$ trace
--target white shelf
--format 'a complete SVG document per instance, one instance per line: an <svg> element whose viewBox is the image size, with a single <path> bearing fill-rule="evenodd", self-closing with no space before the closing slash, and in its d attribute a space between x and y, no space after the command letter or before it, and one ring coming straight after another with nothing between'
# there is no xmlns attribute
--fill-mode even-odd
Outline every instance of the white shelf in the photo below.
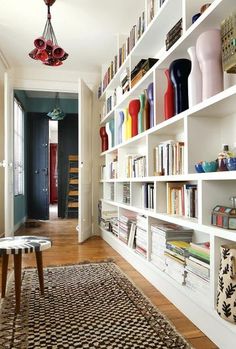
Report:
<svg viewBox="0 0 236 349"><path fill-rule="evenodd" d="M236 171L201 173L195 173L194 164L201 160L215 160L223 143L228 143L231 148L236 140L236 84L230 87L235 79L225 74L225 90L171 118L164 121L162 100L159 105L159 98L163 99L165 89L163 69L167 68L174 59L188 57L187 48L196 44L196 40L201 33L211 28L219 28L222 21L236 10L235 0L214 0L211 5L194 24L190 25L192 15L204 4L199 0L166 0L129 56L131 69L140 58L156 57L160 59L133 88L123 98L118 104L101 122L103 124L115 116L116 111L127 107L131 99L138 98L141 92L153 81L156 91L155 119L157 124L152 128L100 154L100 161L102 165L109 165L116 155L118 157L117 170L118 178L101 180L100 188L109 195L109 189L114 183L115 201L101 199L106 211L110 207L117 211L118 217L128 211L147 216L149 245L148 250L148 260L145 260L122 242L101 228L102 237L168 298L211 339L222 349L232 349L232 344L236 337L236 326L230 324L220 318L214 309L219 260L219 246L226 241L236 242L236 230L228 230L211 225L211 211L218 204L229 205L229 196L236 194ZM150 224L156 220L173 223L193 229L196 240L208 239L211 243L211 269L210 292L209 297L197 293L186 287L180 285L159 269L150 260ZM167 214L167 182L186 182L197 184L198 212L198 218L192 218ZM171 139L185 143L184 158L184 175L154 176L154 164L153 155L155 147L162 142ZM128 154L139 154L146 157L148 176L139 178L124 178L126 172L124 162ZM168 31L180 18L181 11L183 19L183 36L166 52L162 49L164 45L164 39ZM143 200L141 197L144 182L154 182L154 210L141 208ZM130 182L130 205L123 203L123 182Z"/></svg>

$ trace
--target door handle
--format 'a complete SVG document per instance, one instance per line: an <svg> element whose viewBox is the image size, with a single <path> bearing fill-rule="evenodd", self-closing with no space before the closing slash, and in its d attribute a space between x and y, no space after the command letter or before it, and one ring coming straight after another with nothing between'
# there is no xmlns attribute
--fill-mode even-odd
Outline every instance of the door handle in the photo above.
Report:
<svg viewBox="0 0 236 349"><path fill-rule="evenodd" d="M48 174L48 168L43 168L42 167L41 172L45 174L46 177Z"/></svg>
<svg viewBox="0 0 236 349"><path fill-rule="evenodd" d="M39 170L35 170L34 172L35 174L39 174Z"/></svg>
<svg viewBox="0 0 236 349"><path fill-rule="evenodd" d="M5 168L6 166L6 160L2 160L1 162L0 160L0 167L1 167Z"/></svg>
<svg viewBox="0 0 236 349"><path fill-rule="evenodd" d="M43 188L42 191L46 193L48 192L48 188Z"/></svg>

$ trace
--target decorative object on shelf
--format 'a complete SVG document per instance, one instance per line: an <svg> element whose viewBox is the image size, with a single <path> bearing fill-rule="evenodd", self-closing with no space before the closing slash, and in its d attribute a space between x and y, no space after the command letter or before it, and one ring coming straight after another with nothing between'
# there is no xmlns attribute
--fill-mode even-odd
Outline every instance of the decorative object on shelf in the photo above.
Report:
<svg viewBox="0 0 236 349"><path fill-rule="evenodd" d="M125 109L124 110L124 119L123 128L124 136L124 140L127 140L131 138L132 136L132 121L131 116L130 116L127 108Z"/></svg>
<svg viewBox="0 0 236 349"><path fill-rule="evenodd" d="M207 3L203 5L202 5L200 9L200 13L203 14L207 8L211 5L211 3Z"/></svg>
<svg viewBox="0 0 236 349"><path fill-rule="evenodd" d="M145 94L143 93L139 96L140 104L140 109L138 115L138 133L142 133L145 129L144 128L144 115L145 99Z"/></svg>
<svg viewBox="0 0 236 349"><path fill-rule="evenodd" d="M193 15L192 18L192 25L201 15L201 13L197 13Z"/></svg>
<svg viewBox="0 0 236 349"><path fill-rule="evenodd" d="M108 148L109 150L112 146L112 135L110 129L109 122L107 122L105 128L106 126L106 131L108 138Z"/></svg>
<svg viewBox="0 0 236 349"><path fill-rule="evenodd" d="M176 41L181 37L183 32L182 23L182 17L167 34L165 44L166 42L166 50L169 50L170 47L173 46Z"/></svg>
<svg viewBox="0 0 236 349"><path fill-rule="evenodd" d="M114 119L111 119L109 122L109 127L111 134L111 147L114 147L115 145L115 124Z"/></svg>
<svg viewBox="0 0 236 349"><path fill-rule="evenodd" d="M217 159L218 163L218 167L219 171L226 171L228 170L226 162L226 159L233 157L233 153L229 151L229 146L227 144L223 144L222 147L223 148L221 152L218 155Z"/></svg>
<svg viewBox="0 0 236 349"><path fill-rule="evenodd" d="M220 205L217 205L212 211L211 224L218 227L235 230L236 228L236 196L231 196L230 199L231 203L231 207L224 206Z"/></svg>
<svg viewBox="0 0 236 349"><path fill-rule="evenodd" d="M225 162L226 162L227 169L230 171L236 171L236 157L232 157L230 158L226 158Z"/></svg>
<svg viewBox="0 0 236 349"><path fill-rule="evenodd" d="M189 47L187 51L190 57L191 61L191 70L190 74L188 78L188 91L189 103L189 107L191 107L201 102L202 100L202 74L200 69L198 60L196 54L196 50L195 46L191 46L193 47Z"/></svg>
<svg viewBox="0 0 236 349"><path fill-rule="evenodd" d="M106 127L104 126L100 128L100 135L102 142L102 152L103 152L108 150L108 136L106 132Z"/></svg>
<svg viewBox="0 0 236 349"><path fill-rule="evenodd" d="M117 124L118 130L118 144L121 144L123 141L123 129L124 117L124 113L121 109L121 111L119 111L118 116L118 120Z"/></svg>
<svg viewBox="0 0 236 349"><path fill-rule="evenodd" d="M195 164L195 168L196 172L200 173L204 173L205 172L202 166L202 162L198 162L200 163Z"/></svg>
<svg viewBox="0 0 236 349"><path fill-rule="evenodd" d="M187 59L177 59L172 62L169 67L170 77L174 87L175 95L175 115L180 113L189 108L188 100L188 79L191 69L191 61Z"/></svg>
<svg viewBox="0 0 236 349"><path fill-rule="evenodd" d="M167 88L164 97L164 112L165 120L166 120L174 116L175 115L174 100L175 96L174 95L174 88L170 78L169 70L167 69L166 68L165 73L167 80Z"/></svg>
<svg viewBox="0 0 236 349"><path fill-rule="evenodd" d="M55 105L52 111L47 113L47 116L51 118L52 120L57 121L63 120L65 116L65 114L62 109L60 105L59 94L57 91L55 98Z"/></svg>
<svg viewBox="0 0 236 349"><path fill-rule="evenodd" d="M221 33L222 51L222 55L223 69L228 73L236 73L236 49L235 51L236 43L236 13L233 13L233 14L224 20L221 24Z"/></svg>
<svg viewBox="0 0 236 349"><path fill-rule="evenodd" d="M223 89L223 71L222 66L221 43L221 35L219 29L213 29L203 32L198 38L196 44L196 52L199 63L200 68L202 72L202 99L204 100L222 91Z"/></svg>
<svg viewBox="0 0 236 349"><path fill-rule="evenodd" d="M147 90L147 95L150 107L150 128L154 127L154 86L153 82L149 84Z"/></svg>
<svg viewBox="0 0 236 349"><path fill-rule="evenodd" d="M46 4L48 9L47 14L47 19L42 36L34 40L35 49L32 50L28 55L33 59L42 61L43 64L49 66L58 66L62 65L64 60L68 59L68 54L58 45L57 41L51 22L51 17L50 8L56 0L44 0L45 4Z"/></svg>
<svg viewBox="0 0 236 349"><path fill-rule="evenodd" d="M149 129L150 127L150 106L147 94L147 89L144 90L145 95L145 99L144 114L144 129L145 131Z"/></svg>
<svg viewBox="0 0 236 349"><path fill-rule="evenodd" d="M218 167L218 164L216 160L212 161L203 161L202 163L202 167L205 173L206 172L216 172Z"/></svg>
<svg viewBox="0 0 236 349"><path fill-rule="evenodd" d="M217 312L223 319L235 324L236 324L236 243L232 244L222 245L220 248L220 266L219 270L218 283L216 303Z"/></svg>
<svg viewBox="0 0 236 349"><path fill-rule="evenodd" d="M138 115L140 108L140 100L136 99L132 100L131 100L129 104L129 113L131 117L132 121L132 137L136 136L138 133Z"/></svg>

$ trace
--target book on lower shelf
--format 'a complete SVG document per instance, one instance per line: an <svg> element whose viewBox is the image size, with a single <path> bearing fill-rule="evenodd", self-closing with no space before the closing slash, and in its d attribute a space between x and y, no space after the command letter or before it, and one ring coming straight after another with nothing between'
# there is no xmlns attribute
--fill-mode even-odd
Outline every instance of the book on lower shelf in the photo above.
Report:
<svg viewBox="0 0 236 349"><path fill-rule="evenodd" d="M135 239L135 251L139 254L146 258L147 258L147 246L148 242L147 229L147 217L143 215L137 215L137 223Z"/></svg>
<svg viewBox="0 0 236 349"><path fill-rule="evenodd" d="M141 204L142 208L149 209L154 209L154 183L142 183L141 186L142 191L141 192Z"/></svg>
<svg viewBox="0 0 236 349"><path fill-rule="evenodd" d="M168 140L159 144L158 146L154 148L154 175L179 175L184 174L184 142L180 142L172 140Z"/></svg>
<svg viewBox="0 0 236 349"><path fill-rule="evenodd" d="M137 154L128 154L130 155L126 155L125 165L126 173L126 177L128 178L145 177L146 175L146 156L141 155Z"/></svg>
<svg viewBox="0 0 236 349"><path fill-rule="evenodd" d="M134 228L131 224L136 222L136 215L132 213L126 213L125 215L121 215L119 218L119 239L127 245L130 244L131 246L131 241L129 241L131 229L131 226L133 230Z"/></svg>
<svg viewBox="0 0 236 349"><path fill-rule="evenodd" d="M193 184L180 182L167 182L166 186L167 188L167 214L173 214L187 217L192 218L198 218L198 197L197 184Z"/></svg>

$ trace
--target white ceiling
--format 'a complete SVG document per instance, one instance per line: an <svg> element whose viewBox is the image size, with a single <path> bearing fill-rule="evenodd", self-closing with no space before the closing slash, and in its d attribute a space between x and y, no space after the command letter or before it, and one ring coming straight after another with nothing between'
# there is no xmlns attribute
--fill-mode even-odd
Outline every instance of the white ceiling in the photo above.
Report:
<svg viewBox="0 0 236 349"><path fill-rule="evenodd" d="M62 66L51 69L66 70L71 70L85 72L99 72L102 64L110 61L115 54L117 46L116 39L116 34L129 33L132 27L137 21L139 16L144 8L144 0L57 0L51 8L52 18L52 22L58 43L69 53L69 57ZM47 8L43 0L0 0L0 49L11 66L29 68L35 67L39 65L43 66L41 62L35 61L29 58L28 54L33 48L33 42L35 38L41 36L45 25Z"/></svg>

